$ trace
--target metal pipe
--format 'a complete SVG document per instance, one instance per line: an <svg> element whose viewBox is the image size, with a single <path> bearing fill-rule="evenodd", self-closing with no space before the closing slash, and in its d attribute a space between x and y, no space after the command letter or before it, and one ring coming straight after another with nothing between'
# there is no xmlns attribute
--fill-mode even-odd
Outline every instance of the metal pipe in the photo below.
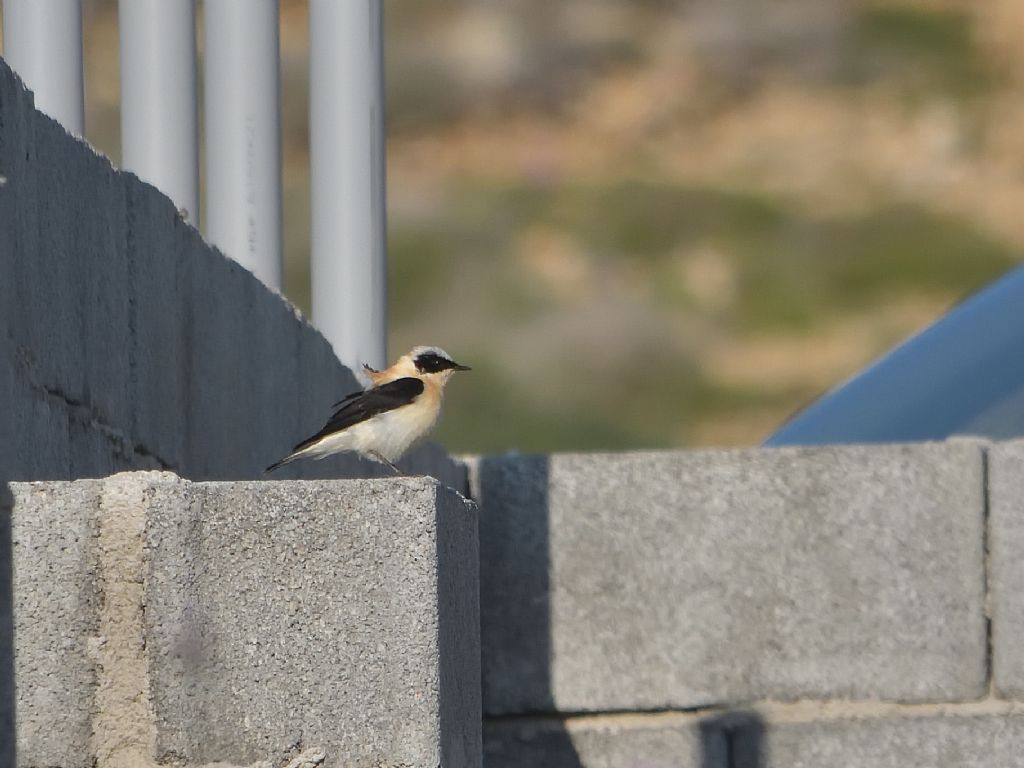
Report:
<svg viewBox="0 0 1024 768"><path fill-rule="evenodd" d="M280 291L282 282L281 181L278 0L204 0L205 59L206 224L209 241L250 270L267 286Z"/></svg>
<svg viewBox="0 0 1024 768"><path fill-rule="evenodd" d="M345 364L354 366L365 362L377 368L386 364L386 272L382 14L381 0L310 0L311 175L312 197L311 267L313 320Z"/></svg>
<svg viewBox="0 0 1024 768"><path fill-rule="evenodd" d="M166 193L194 226L199 222L198 143L196 81L195 0L123 0L119 3L122 148L122 165Z"/></svg>
<svg viewBox="0 0 1024 768"><path fill-rule="evenodd" d="M62 124L67 131L78 136L84 136L84 86L81 0L3 0L4 57L35 95L35 106Z"/></svg>

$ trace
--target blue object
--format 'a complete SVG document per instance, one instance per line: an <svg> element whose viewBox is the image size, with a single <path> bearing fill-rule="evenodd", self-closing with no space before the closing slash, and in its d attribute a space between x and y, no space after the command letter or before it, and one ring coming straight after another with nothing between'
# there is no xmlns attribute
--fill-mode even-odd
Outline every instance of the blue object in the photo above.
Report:
<svg viewBox="0 0 1024 768"><path fill-rule="evenodd" d="M1018 268L959 305L930 327L906 341L861 372L802 411L766 440L764 445L792 445L939 440L958 434L1003 439L1024 436L1024 268Z"/></svg>

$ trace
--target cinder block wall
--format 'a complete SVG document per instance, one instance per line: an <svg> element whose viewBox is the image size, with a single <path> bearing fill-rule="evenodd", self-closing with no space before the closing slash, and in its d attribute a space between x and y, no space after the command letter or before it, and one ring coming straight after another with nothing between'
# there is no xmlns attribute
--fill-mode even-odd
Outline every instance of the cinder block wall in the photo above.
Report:
<svg viewBox="0 0 1024 768"><path fill-rule="evenodd" d="M350 371L339 363L328 343L282 297L267 289L252 274L205 243L195 229L183 222L168 198L130 173L115 170L108 161L33 107L33 96L0 59L0 315L0 481L100 477L126 469L166 469L195 480L255 478L297 442L322 426L333 403L358 386ZM379 466L346 457L297 463L276 472L274 478L387 475ZM430 445L407 459L406 468L432 474L459 490L465 487L464 469Z"/></svg>
<svg viewBox="0 0 1024 768"><path fill-rule="evenodd" d="M475 513L442 487L422 478L300 484L190 483L166 474L124 475L105 480L22 485L5 481L102 477L124 469L168 469L193 480L252 479L293 442L320 425L331 403L356 384L323 340L286 302L202 241L158 191L122 172L32 108L32 97L0 60L0 532L0 763L24 766L281 765L305 749L306 766L322 765L471 766L479 762L481 694L485 765L581 768L1024 764L1024 599L1024 444L983 443L479 459L472 493L482 505L478 557ZM465 469L429 447L406 465L465 490ZM338 459L291 466L280 477L370 475L377 467Z"/></svg>
<svg viewBox="0 0 1024 768"><path fill-rule="evenodd" d="M544 766L575 768L787 766L938 766L1024 765L1024 443L950 443L481 459L473 474L474 492L480 502L484 763L489 768Z"/></svg>
<svg viewBox="0 0 1024 768"><path fill-rule="evenodd" d="M1024 545L1024 444L959 441L940 444L482 458L472 470L473 493L481 505L478 551L475 513L432 481L421 478L310 483L188 483L158 472L71 483L11 484L19 756L23 765L144 765L143 756L178 766L271 759L275 768L300 749L325 748L329 765L423 764L472 765L482 737L485 767L732 768L739 766L1018 765L1024 744L1022 552Z"/></svg>

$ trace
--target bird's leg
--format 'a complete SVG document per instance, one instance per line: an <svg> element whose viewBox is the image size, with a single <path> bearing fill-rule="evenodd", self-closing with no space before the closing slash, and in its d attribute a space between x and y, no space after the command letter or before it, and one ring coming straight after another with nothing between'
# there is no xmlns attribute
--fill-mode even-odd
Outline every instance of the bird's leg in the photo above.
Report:
<svg viewBox="0 0 1024 768"><path fill-rule="evenodd" d="M385 464L392 468L397 475L404 476L402 470L393 463L378 452L371 450L370 455L380 462Z"/></svg>

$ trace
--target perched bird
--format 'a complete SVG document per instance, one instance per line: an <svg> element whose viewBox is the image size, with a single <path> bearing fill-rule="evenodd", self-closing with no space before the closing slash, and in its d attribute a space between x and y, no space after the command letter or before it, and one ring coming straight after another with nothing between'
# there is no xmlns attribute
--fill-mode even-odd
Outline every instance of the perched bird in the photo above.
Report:
<svg viewBox="0 0 1024 768"><path fill-rule="evenodd" d="M471 369L457 363L439 347L417 346L391 366L381 372L364 365L364 369L371 382L370 388L350 394L335 404L335 412L320 431L295 446L291 453L264 470L270 472L299 458L309 457L320 459L337 452L352 451L387 464L398 471L394 464L410 446L429 432L437 421L440 412L444 387L453 372Z"/></svg>

